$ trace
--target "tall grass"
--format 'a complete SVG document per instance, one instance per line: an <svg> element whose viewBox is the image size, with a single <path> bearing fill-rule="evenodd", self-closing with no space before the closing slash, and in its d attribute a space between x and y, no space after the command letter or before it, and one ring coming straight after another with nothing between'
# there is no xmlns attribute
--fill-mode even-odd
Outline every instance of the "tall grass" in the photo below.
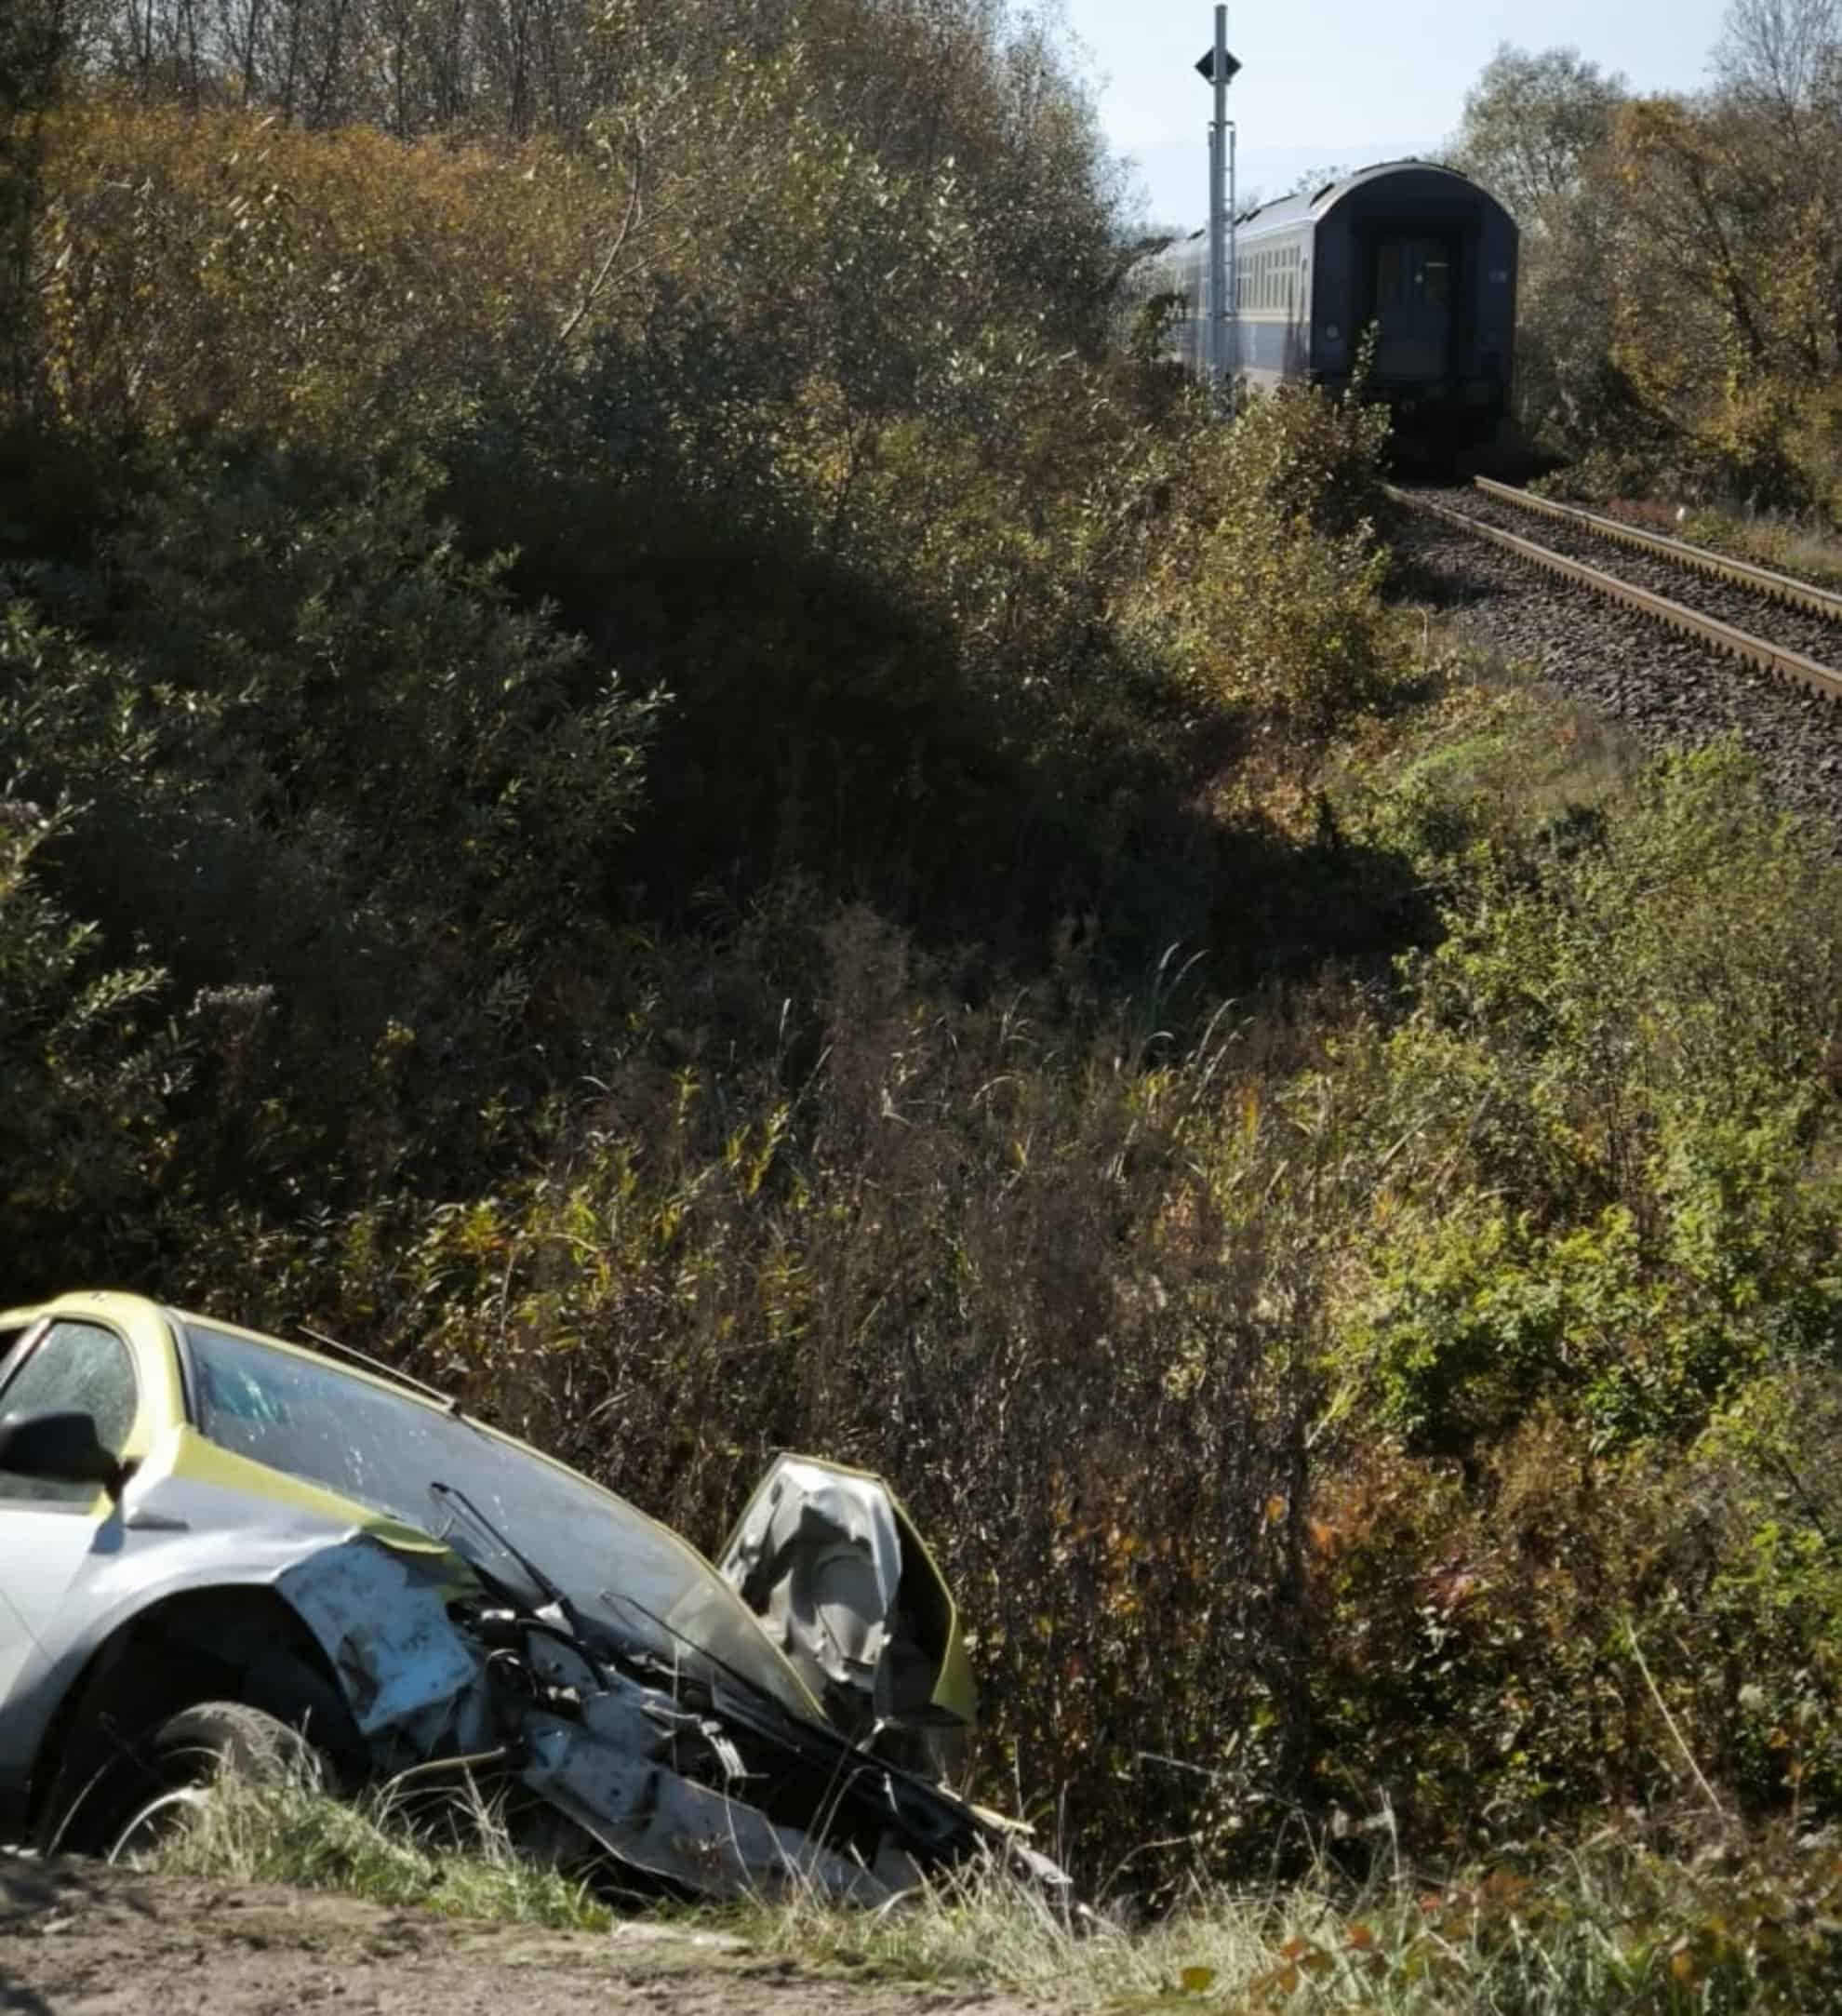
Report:
<svg viewBox="0 0 1842 2016"><path fill-rule="evenodd" d="M1585 1849L1435 1880L1394 1853L1385 1810L1369 1831L1382 1846L1366 1879L1351 1879L1327 1839L1301 1877L1229 1887L1194 1885L1154 1924L1062 1905L992 1863L972 1864L874 1913L828 1901L815 1885L717 1909L661 1906L665 1925L712 1951L741 1949L859 1978L1043 1995L1073 2008L1353 2011L1395 2016L1699 2016L1703 2012L1812 2011L1833 2005L1839 1974L1835 1909L1842 1901L1842 1859L1833 1843L1813 1840L1740 1859L1711 1852L1694 1866L1662 1861L1610 1828ZM157 1859L166 1871L225 1880L282 1882L466 1917L596 1932L616 1921L594 1888L520 1857L498 1809L476 1796L450 1806L441 1840L412 1827L405 1803L386 1796L348 1807L300 1778L277 1785L224 1780Z"/></svg>
<svg viewBox="0 0 1842 2016"><path fill-rule="evenodd" d="M273 1883L355 1896L390 1906L424 1908L453 1916L570 1929L604 1930L613 1923L613 1912L584 1881L518 1849L500 1809L470 1780L458 1780L434 1824L417 1813L406 1793L385 1785L351 1803L332 1796L307 1763L272 1782L227 1773L150 1860L166 1872L251 1884Z"/></svg>

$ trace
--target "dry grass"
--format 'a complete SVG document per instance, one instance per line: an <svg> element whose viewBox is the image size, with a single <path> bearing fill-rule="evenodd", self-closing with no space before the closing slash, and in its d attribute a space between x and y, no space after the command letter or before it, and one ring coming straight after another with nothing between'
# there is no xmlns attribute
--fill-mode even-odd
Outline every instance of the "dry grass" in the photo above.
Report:
<svg viewBox="0 0 1842 2016"><path fill-rule="evenodd" d="M310 1767L272 1784L226 1776L153 1860L173 1873L252 1884L270 1883L355 1895L381 1904L424 1908L457 1916L569 1929L606 1930L614 1914L586 1884L518 1852L498 1809L468 1781L443 1809L440 1825L414 1824L407 1802L386 1786L354 1803L330 1796Z"/></svg>
<svg viewBox="0 0 1842 2016"><path fill-rule="evenodd" d="M1384 2016L1683 2016L1821 2007L1830 1962L1819 1905L1834 1898L1833 1849L1807 1856L1799 1866L1694 1873L1605 1840L1584 1854L1549 1854L1533 1876L1500 1869L1460 1881L1427 1881L1394 1856L1385 1811L1371 1831L1382 1850L1367 1881L1353 1881L1322 1855L1304 1879L1226 1888L1195 1886L1156 1923L1137 1925L1102 1912L1071 1912L994 1866L973 1866L876 1912L836 1905L811 1889L718 1910L661 1907L667 1918L724 1930L755 1951L857 1979L1052 1995L1061 2006L1114 2009L1370 2011ZM523 1860L493 1809L475 1798L450 1840L434 1845L387 1796L353 1808L299 1781L280 1787L226 1783L160 1858L174 1872L243 1883L276 1882L474 1918L603 1931L616 1921L592 1889Z"/></svg>
<svg viewBox="0 0 1842 2016"><path fill-rule="evenodd" d="M1742 515L1705 510L1693 514L1682 527L1684 537L1762 566L1829 587L1842 589L1842 537L1831 527L1775 514Z"/></svg>
<svg viewBox="0 0 1842 2016"><path fill-rule="evenodd" d="M1602 507L1611 515L1753 564L1830 588L1842 588L1842 535L1826 523L1778 513L1745 511L1715 505L1680 506L1660 500L1618 500Z"/></svg>

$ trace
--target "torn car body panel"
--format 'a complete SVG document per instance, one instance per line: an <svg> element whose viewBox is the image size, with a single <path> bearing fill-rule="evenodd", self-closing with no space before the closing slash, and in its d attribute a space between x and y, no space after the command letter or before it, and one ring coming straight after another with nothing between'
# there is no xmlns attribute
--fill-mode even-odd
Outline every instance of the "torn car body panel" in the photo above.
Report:
<svg viewBox="0 0 1842 2016"><path fill-rule="evenodd" d="M719 1570L786 1657L834 1723L848 1732L895 1731L906 1734L905 1755L937 1776L951 1779L964 1771L967 1733L976 1720L977 1699L954 1604L946 1582L903 1507L882 1477L812 1458L785 1453L776 1460L740 1518L719 1559Z"/></svg>
<svg viewBox="0 0 1842 2016"><path fill-rule="evenodd" d="M367 1738L403 1729L419 1732L420 1747L433 1747L447 1730L456 1701L479 1681L482 1661L449 1620L447 1606L426 1574L373 1542L356 1540L324 1548L281 1574L276 1590L302 1619L327 1653L360 1733Z"/></svg>
<svg viewBox="0 0 1842 2016"><path fill-rule="evenodd" d="M412 1751L427 1758L502 1741L518 1779L627 1867L702 1894L768 1893L783 1883L809 1884L842 1901L875 1903L915 1879L915 1865L892 1845L880 1845L874 1866L834 1850L806 1830L775 1823L745 1797L750 1773L718 1720L688 1711L669 1694L600 1667L567 1640L564 1620L553 1615L524 1635L520 1659L506 1667L518 1621L503 1613L482 1616L483 1639L453 1622L427 1577L367 1540L327 1546L287 1571L275 1585L313 1630L332 1661L360 1729L392 1759ZM673 1761L687 1748L718 1786L684 1774Z"/></svg>
<svg viewBox="0 0 1842 2016"><path fill-rule="evenodd" d="M687 1889L710 1895L771 1894L781 1886L808 1884L843 1902L880 1903L893 1893L894 1886L875 1870L827 1848L802 1830L778 1825L755 1806L674 1771L663 1762L601 1738L584 1725L533 1716L525 1727L532 1758L522 1778L620 1861Z"/></svg>

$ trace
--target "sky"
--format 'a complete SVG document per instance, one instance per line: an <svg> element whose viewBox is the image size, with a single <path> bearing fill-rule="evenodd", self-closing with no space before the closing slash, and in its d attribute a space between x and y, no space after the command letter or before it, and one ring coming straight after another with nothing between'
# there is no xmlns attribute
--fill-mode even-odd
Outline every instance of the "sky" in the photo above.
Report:
<svg viewBox="0 0 1842 2016"><path fill-rule="evenodd" d="M1466 92L1502 41L1534 49L1568 45L1642 91L1690 91L1704 83L1727 0L1291 0L1286 5L1235 6L1230 0L1227 45L1245 66L1229 94L1229 111L1238 128L1238 192L1283 194L1304 173L1320 166L1357 166L1434 149L1458 127ZM1169 225L1200 225L1207 214L1207 133L1212 93L1191 66L1213 43L1213 0L1064 0L1066 24L1082 44L1113 149L1133 159L1153 219Z"/></svg>

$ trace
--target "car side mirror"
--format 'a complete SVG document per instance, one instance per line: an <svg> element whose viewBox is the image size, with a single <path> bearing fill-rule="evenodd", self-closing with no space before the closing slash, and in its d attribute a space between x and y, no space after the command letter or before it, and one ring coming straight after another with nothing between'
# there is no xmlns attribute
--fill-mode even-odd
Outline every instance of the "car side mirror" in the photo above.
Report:
<svg viewBox="0 0 1842 2016"><path fill-rule="evenodd" d="M128 1473L122 1461L100 1442L92 1414L69 1410L7 1416L0 1422L0 1471L48 1482L100 1484L113 1497L118 1496Z"/></svg>

